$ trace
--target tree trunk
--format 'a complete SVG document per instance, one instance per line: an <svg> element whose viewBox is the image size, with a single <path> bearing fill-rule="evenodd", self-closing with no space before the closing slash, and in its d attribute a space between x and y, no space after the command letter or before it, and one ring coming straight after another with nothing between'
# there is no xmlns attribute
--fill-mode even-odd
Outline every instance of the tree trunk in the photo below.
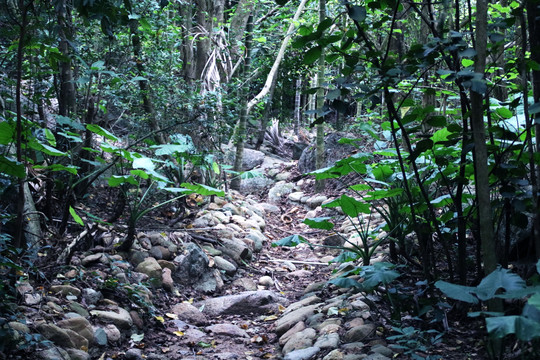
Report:
<svg viewBox="0 0 540 360"><path fill-rule="evenodd" d="M317 110L320 114L316 128L316 169L320 169L324 167L325 163L324 130L324 116L323 111L325 96L323 87L325 71L325 52L323 48L318 61L317 89ZM319 0L319 21L322 22L326 17L326 0ZM319 193L324 191L325 187L325 181L321 179L322 180L316 180L315 187L315 192Z"/></svg>
<svg viewBox="0 0 540 360"><path fill-rule="evenodd" d="M242 93L244 94L243 98L238 131L234 140L236 144L236 149L235 160L233 169L237 174L232 180L230 186L232 190L240 190L241 178L239 174L242 170L243 155L247 120L248 116L247 99L247 95L249 88L246 83ZM246 31L245 51L246 51L244 66L244 74L249 74L251 65L251 50L252 42L253 20L253 16L250 15Z"/></svg>
<svg viewBox="0 0 540 360"><path fill-rule="evenodd" d="M261 117L260 129L257 140L255 145L255 149L259 150L264 141L265 136L268 123L270 119L270 115L272 111L273 105L273 101L275 89L276 88L277 76L273 80L266 101L264 112L262 118Z"/></svg>
<svg viewBox="0 0 540 360"><path fill-rule="evenodd" d="M182 30L182 36L183 40L182 45L182 75L187 85L191 84L196 77L195 72L195 62L193 48L193 42L190 38L193 36L192 31L192 16L193 18L192 9L193 5L190 1L186 3L180 3L180 9L184 23Z"/></svg>
<svg viewBox="0 0 540 360"><path fill-rule="evenodd" d="M197 31L196 56L195 73L196 79L201 79L208 61L210 53L210 38L211 34L209 31L209 22L211 25L211 21L209 18L211 15L211 9L206 0L196 0L197 16L197 26L196 33Z"/></svg>
<svg viewBox="0 0 540 360"><path fill-rule="evenodd" d="M62 55L62 61L59 61L59 77L60 87L58 97L59 114L63 116L70 116L76 112L76 91L73 76L70 46L70 42L73 41L72 19L70 10L72 6L68 4L68 0L60 0L56 6L56 15L58 23L58 29L59 43L58 47Z"/></svg>
<svg viewBox="0 0 540 360"><path fill-rule="evenodd" d="M294 114L294 134L298 136L301 122L301 107L302 79L300 76L296 81L295 103Z"/></svg>

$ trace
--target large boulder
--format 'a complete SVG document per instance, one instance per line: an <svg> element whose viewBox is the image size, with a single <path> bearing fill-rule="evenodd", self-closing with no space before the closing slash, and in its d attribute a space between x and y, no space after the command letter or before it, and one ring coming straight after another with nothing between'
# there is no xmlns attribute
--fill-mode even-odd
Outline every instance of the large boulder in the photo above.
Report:
<svg viewBox="0 0 540 360"><path fill-rule="evenodd" d="M177 263L177 268L173 275L174 278L184 285L192 285L201 279L202 276L209 271L209 259L202 249L193 243L189 243L186 247L184 254L177 256L174 261Z"/></svg>
<svg viewBox="0 0 540 360"><path fill-rule="evenodd" d="M341 133L331 133L326 136L324 141L325 147L325 163L324 167L331 166L337 161L352 155L357 148L349 144L339 144L338 141L342 138L348 135ZM316 147L313 145L305 148L302 153L298 162L298 168L301 173L307 173L316 170Z"/></svg>

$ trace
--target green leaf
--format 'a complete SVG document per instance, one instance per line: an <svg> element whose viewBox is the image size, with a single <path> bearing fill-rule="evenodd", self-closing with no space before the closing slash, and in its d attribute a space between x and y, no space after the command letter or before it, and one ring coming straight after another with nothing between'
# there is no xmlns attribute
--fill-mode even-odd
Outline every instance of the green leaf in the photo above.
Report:
<svg viewBox="0 0 540 360"><path fill-rule="evenodd" d="M330 230L334 227L334 224L328 221L329 217L321 217L317 218L307 218L302 222L307 225L311 228L317 229Z"/></svg>
<svg viewBox="0 0 540 360"><path fill-rule="evenodd" d="M104 129L98 125L93 124L89 124L85 126L88 130L98 135L103 136L108 139L112 141L119 141L119 139L114 135L108 131Z"/></svg>
<svg viewBox="0 0 540 360"><path fill-rule="evenodd" d="M362 284L365 290L369 290L373 289L382 284L386 285L388 284L400 276L399 272L392 269L393 265L389 263L384 262L380 262L368 267L364 267L365 271L364 275L364 281Z"/></svg>
<svg viewBox="0 0 540 360"><path fill-rule="evenodd" d="M486 93L487 89L487 85L485 80L483 79L477 78L479 79L475 78L470 80L471 86L471 90L479 94L483 95Z"/></svg>
<svg viewBox="0 0 540 360"><path fill-rule="evenodd" d="M154 171L155 167L155 165L151 159L147 157L139 157L141 158L136 158L134 159L132 164L133 168L138 169L143 169L147 171Z"/></svg>
<svg viewBox="0 0 540 360"><path fill-rule="evenodd" d="M367 13L366 9L362 6L354 5L350 7L348 11L348 16L349 14L350 18L357 22L362 22L366 19Z"/></svg>
<svg viewBox="0 0 540 360"><path fill-rule="evenodd" d="M394 188L392 189L384 189L371 191L366 194L365 200L368 201L373 201L381 199L385 199L397 196L399 196L404 192L404 188Z"/></svg>
<svg viewBox="0 0 540 360"><path fill-rule="evenodd" d="M478 299L474 296L475 288L461 285L454 284L439 280L435 284L436 287L444 293L447 297L469 303L476 304L478 303Z"/></svg>
<svg viewBox="0 0 540 360"><path fill-rule="evenodd" d="M41 143L37 142L32 142L28 144L32 149L43 152L44 153L51 156L63 156L67 155L66 153L46 144Z"/></svg>
<svg viewBox="0 0 540 360"><path fill-rule="evenodd" d="M0 144L2 145L6 145L10 144L13 140L14 130L13 124L7 121L4 121L0 122Z"/></svg>
<svg viewBox="0 0 540 360"><path fill-rule="evenodd" d="M488 333L496 338L502 338L510 334L515 334L517 328L515 327L518 316L502 316L498 317L486 318L486 326Z"/></svg>
<svg viewBox="0 0 540 360"><path fill-rule="evenodd" d="M529 114L536 114L540 112L540 102L536 102L538 103L535 103L528 108Z"/></svg>
<svg viewBox="0 0 540 360"><path fill-rule="evenodd" d="M356 280L350 278L339 277L332 279L330 279L327 283L332 284L342 288L354 288L363 289L363 286Z"/></svg>
<svg viewBox="0 0 540 360"><path fill-rule="evenodd" d="M143 179L149 179L150 176L149 175L146 171L137 169L133 170L130 171L130 172L133 176L137 176Z"/></svg>
<svg viewBox="0 0 540 360"><path fill-rule="evenodd" d="M534 319L528 318L524 316L518 316L515 322L515 329L516 337L520 340L527 342L540 337L540 323Z"/></svg>
<svg viewBox="0 0 540 360"><path fill-rule="evenodd" d="M8 175L17 177L23 179L26 175L26 171L24 165L16 160L8 158L3 155L0 155L0 173Z"/></svg>
<svg viewBox="0 0 540 360"><path fill-rule="evenodd" d="M519 276L513 273L508 269L498 268L483 279L477 287L475 291L479 299L485 301L493 298L499 289L504 289L509 294L516 290L523 290L526 286L525 281Z"/></svg>
<svg viewBox="0 0 540 360"><path fill-rule="evenodd" d="M308 242L305 238L300 235L291 235L287 237L281 239L271 244L272 247L282 246L289 247L294 247L300 244L301 243L308 243Z"/></svg>
<svg viewBox="0 0 540 360"><path fill-rule="evenodd" d="M129 175L121 175L123 176L116 175L112 175L112 176L108 178L108 182L109 186L114 187L127 183L133 185L137 186L140 184L139 183L133 176Z"/></svg>
<svg viewBox="0 0 540 360"><path fill-rule="evenodd" d="M501 117L505 119L509 119L513 117L513 113L509 109L502 107L496 109L496 113L501 116Z"/></svg>
<svg viewBox="0 0 540 360"><path fill-rule="evenodd" d="M540 310L540 293L535 293L530 299L529 297L528 304L532 306L533 306L537 309Z"/></svg>
<svg viewBox="0 0 540 360"><path fill-rule="evenodd" d="M352 261L354 261L360 258L360 254L356 252L350 251L342 251L339 255L330 261L330 263L344 263Z"/></svg>
<svg viewBox="0 0 540 360"><path fill-rule="evenodd" d="M327 29L333 24L333 20L330 18L325 18L324 20L320 22L317 28L317 32L321 33L325 31Z"/></svg>
<svg viewBox="0 0 540 360"><path fill-rule="evenodd" d="M195 184L186 183L182 183L180 186L190 190L189 194L190 193L196 193L205 196L210 196L214 195L219 196L224 196L225 192L222 190L209 186L201 184L193 183Z"/></svg>
<svg viewBox="0 0 540 360"><path fill-rule="evenodd" d="M76 223L77 223L82 226L84 226L84 223L80 216L75 212L74 208L70 206L69 208L69 212Z"/></svg>
<svg viewBox="0 0 540 360"><path fill-rule="evenodd" d="M340 204L341 208L345 214L351 217L356 217L361 213L370 214L370 205L366 203L361 202L355 199L344 194L339 199Z"/></svg>
<svg viewBox="0 0 540 360"><path fill-rule="evenodd" d="M35 165L34 168L37 169L44 169L52 171L65 171L75 175L77 174L77 167L73 165L66 166L61 164L52 164L47 166Z"/></svg>
<svg viewBox="0 0 540 360"><path fill-rule="evenodd" d="M463 60L462 58L462 63L463 67L468 67L474 65L474 61L469 59L464 58Z"/></svg>
<svg viewBox="0 0 540 360"><path fill-rule="evenodd" d="M308 50L304 55L303 63L306 65L311 65L315 63L320 57L322 53L322 47L318 46L317 46Z"/></svg>

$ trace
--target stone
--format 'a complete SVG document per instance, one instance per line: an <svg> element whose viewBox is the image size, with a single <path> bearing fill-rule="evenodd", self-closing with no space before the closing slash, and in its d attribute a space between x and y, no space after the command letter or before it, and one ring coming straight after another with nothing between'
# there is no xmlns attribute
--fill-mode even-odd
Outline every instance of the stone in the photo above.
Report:
<svg viewBox="0 0 540 360"><path fill-rule="evenodd" d="M387 357L392 358L394 354L394 352L389 348L385 346L381 345L376 345L372 347L371 350L373 353L377 353Z"/></svg>
<svg viewBox="0 0 540 360"><path fill-rule="evenodd" d="M91 358L89 354L85 351L77 349L68 349L66 350L72 360L91 360Z"/></svg>
<svg viewBox="0 0 540 360"><path fill-rule="evenodd" d="M310 305L316 303L318 303L322 300L317 296L313 295L291 304L285 309L284 314L294 311L307 305Z"/></svg>
<svg viewBox="0 0 540 360"><path fill-rule="evenodd" d="M121 333L119 329L114 325L112 324L108 324L110 325L106 325L103 329L106 334L108 341L113 343L118 342L121 338Z"/></svg>
<svg viewBox="0 0 540 360"><path fill-rule="evenodd" d="M322 195L316 195L311 197L306 200L306 205L311 208L313 209L318 207L319 206L328 199L326 196Z"/></svg>
<svg viewBox="0 0 540 360"><path fill-rule="evenodd" d="M308 294L322 289L327 283L326 281L321 281L319 282L314 282L309 284L304 290L304 294Z"/></svg>
<svg viewBox="0 0 540 360"><path fill-rule="evenodd" d="M256 291L257 289L257 285L253 279L245 277L243 277L237 279L233 281L232 285L243 289L246 291Z"/></svg>
<svg viewBox="0 0 540 360"><path fill-rule="evenodd" d="M220 270L223 270L226 274L231 276L235 274L237 270L237 268L235 265L228 261L224 258L220 256L215 256L214 259L215 266Z"/></svg>
<svg viewBox="0 0 540 360"><path fill-rule="evenodd" d="M283 346L282 351L283 354L286 354L292 351L309 347L313 345L313 340L316 336L316 331L312 328L307 328L290 336L285 345Z"/></svg>
<svg viewBox="0 0 540 360"><path fill-rule="evenodd" d="M245 148L243 153L242 166L242 170L245 171L251 170L256 167L262 164L264 160L265 156L263 152L257 150L249 149Z"/></svg>
<svg viewBox="0 0 540 360"><path fill-rule="evenodd" d="M144 251L141 251L132 249L129 253L129 261L132 265L136 267L137 266L141 263L149 256L148 252Z"/></svg>
<svg viewBox="0 0 540 360"><path fill-rule="evenodd" d="M30 330L28 326L20 322L14 321L8 323L8 326L12 329L20 333L22 333L26 334L30 333Z"/></svg>
<svg viewBox="0 0 540 360"><path fill-rule="evenodd" d="M132 309L129 313L133 321L133 324L139 329L143 329L144 327L144 322L139 315L137 311L133 310Z"/></svg>
<svg viewBox="0 0 540 360"><path fill-rule="evenodd" d="M342 360L344 359L344 355L339 349L335 349L330 352L324 357L323 356L323 360Z"/></svg>
<svg viewBox="0 0 540 360"><path fill-rule="evenodd" d="M363 325L357 326L352 328L346 332L344 336L344 339L347 343L361 341L374 334L375 330L375 325L371 324L365 324Z"/></svg>
<svg viewBox="0 0 540 360"><path fill-rule="evenodd" d="M268 201L275 204L280 202L283 196L288 196L293 190L295 186L294 184L283 182L278 182L269 190L268 195Z"/></svg>
<svg viewBox="0 0 540 360"><path fill-rule="evenodd" d="M330 333L324 334L317 339L314 345L322 349L328 348L330 349L334 349L338 347L340 343L340 338L338 333L337 332L334 332Z"/></svg>
<svg viewBox="0 0 540 360"><path fill-rule="evenodd" d="M83 317L89 317L89 314L87 310L80 304L76 302L70 302L68 305L69 308L76 313Z"/></svg>
<svg viewBox="0 0 540 360"><path fill-rule="evenodd" d="M288 313L284 314L281 318L276 321L275 326L276 326L275 331L279 336L284 333L298 322L303 321L308 317L314 314L321 304L318 304L304 306Z"/></svg>
<svg viewBox="0 0 540 360"><path fill-rule="evenodd" d="M125 352L124 359L127 360L143 360L142 353L142 352L140 349L132 348Z"/></svg>
<svg viewBox="0 0 540 360"><path fill-rule="evenodd" d="M198 281L202 275L208 271L208 267L209 261L208 257L200 247L190 242L186 247L184 254L176 257L174 261L178 264L177 269L173 274L173 277L177 279L181 283L187 285L191 285Z"/></svg>
<svg viewBox="0 0 540 360"><path fill-rule="evenodd" d="M301 349L290 352L283 357L283 360L308 360L314 358L320 350L319 348L315 347L307 347L309 348Z"/></svg>
<svg viewBox="0 0 540 360"><path fill-rule="evenodd" d="M214 317L216 316L233 314L231 315L259 314L263 315L272 312L277 312L279 304L286 304L288 300L275 292L267 290L249 291L233 295L229 295L207 299L196 304L198 308L204 306L202 312L208 316Z"/></svg>
<svg viewBox="0 0 540 360"><path fill-rule="evenodd" d="M148 276L154 285L161 286L162 282L162 269L156 259L152 257L148 257L137 266L135 270Z"/></svg>
<svg viewBox="0 0 540 360"><path fill-rule="evenodd" d="M186 302L182 302L177 304L172 307L171 311L178 316L178 318L187 322L192 323L199 326L207 324L208 320L205 314L204 314L196 307Z"/></svg>
<svg viewBox="0 0 540 360"><path fill-rule="evenodd" d="M370 310L369 306L364 302L363 301L358 299L359 300L354 300L354 301L350 303L351 307L355 310L362 310L360 311Z"/></svg>
<svg viewBox="0 0 540 360"><path fill-rule="evenodd" d="M280 208L273 204L271 204L263 202L264 203L260 203L260 205L264 210L267 214L268 213L276 214L281 212Z"/></svg>
<svg viewBox="0 0 540 360"><path fill-rule="evenodd" d="M61 295L65 296L72 295L77 297L81 295L81 290L73 286L69 285L52 285L50 289L51 292L56 295Z"/></svg>
<svg viewBox="0 0 540 360"><path fill-rule="evenodd" d="M92 254L85 257L81 260L81 264L86 267L93 264L94 263L100 262L103 256L103 253L95 253L97 254Z"/></svg>
<svg viewBox="0 0 540 360"><path fill-rule="evenodd" d="M262 232L258 230L254 229L249 229L249 232L247 236L246 234L246 238L253 240L254 245L253 246L253 251L258 252L260 252L263 248L264 244L267 240L266 236L262 234Z"/></svg>
<svg viewBox="0 0 540 360"><path fill-rule="evenodd" d="M172 278L172 274L171 269L167 268L163 268L162 271L162 285L164 289L170 292L173 292L174 288L174 282Z"/></svg>
<svg viewBox="0 0 540 360"><path fill-rule="evenodd" d="M363 360L389 360L391 359L381 354L375 353L377 354L372 354L365 357Z"/></svg>
<svg viewBox="0 0 540 360"><path fill-rule="evenodd" d="M153 246L149 251L150 256L156 259L157 260L162 260L162 259L166 260L170 260L171 258L171 254L168 248L160 245L156 246Z"/></svg>
<svg viewBox="0 0 540 360"><path fill-rule="evenodd" d="M288 195L288 199L291 201L298 202L300 202L301 198L304 196L304 192L300 191L296 191L298 192L293 192Z"/></svg>
<svg viewBox="0 0 540 360"><path fill-rule="evenodd" d="M214 293L222 288L224 284L220 274L219 270L215 269L211 269L206 271L198 281L198 282L193 285L193 288L198 291L202 292L206 294Z"/></svg>
<svg viewBox="0 0 540 360"><path fill-rule="evenodd" d="M118 312L113 311L109 311L95 310L90 311L90 314L102 320L107 322L111 322L120 328L125 329L129 329L133 325L133 321L128 311L127 311L119 306Z"/></svg>
<svg viewBox="0 0 540 360"><path fill-rule="evenodd" d="M285 345L290 338L295 334L304 330L306 327L305 322L301 321L297 323L286 332L279 338L279 343L281 346Z"/></svg>
<svg viewBox="0 0 540 360"><path fill-rule="evenodd" d="M60 327L64 329L68 329L73 331L85 338L89 344L94 344L94 332L90 323L88 320L82 317L73 318L60 321L56 324Z"/></svg>
<svg viewBox="0 0 540 360"><path fill-rule="evenodd" d="M233 324L225 323L217 324L206 327L205 330L211 332L215 335L223 335L233 337L243 337L245 338L249 337L246 331L237 326Z"/></svg>
<svg viewBox="0 0 540 360"><path fill-rule="evenodd" d="M240 192L247 195L252 194L259 194L264 192L269 187L275 182L265 176L257 176L259 177L254 177L246 179L242 179L240 186Z"/></svg>
<svg viewBox="0 0 540 360"><path fill-rule="evenodd" d="M267 288L270 287L274 286L274 280L269 276L263 276L258 280L258 284Z"/></svg>
<svg viewBox="0 0 540 360"><path fill-rule="evenodd" d="M103 297L102 293L93 289L89 288L86 288L82 290L82 297L84 302L88 305L96 305Z"/></svg>
<svg viewBox="0 0 540 360"><path fill-rule="evenodd" d="M51 341L57 345L68 348L74 348L76 344L74 344L66 330L61 328L54 324L42 323L36 327L43 337Z"/></svg>
<svg viewBox="0 0 540 360"><path fill-rule="evenodd" d="M164 260L158 260L158 264L160 265L162 269L167 268L171 270L171 272L174 272L176 270L176 266L175 265L172 261Z"/></svg>
<svg viewBox="0 0 540 360"><path fill-rule="evenodd" d="M62 349L63 348L56 347L52 347L48 348L39 352L39 357L43 360L71 360L71 358L66 350Z"/></svg>
<svg viewBox="0 0 540 360"><path fill-rule="evenodd" d="M100 346L106 346L108 338L106 333L103 328L99 328L99 327L95 329L94 334L94 339L96 344Z"/></svg>

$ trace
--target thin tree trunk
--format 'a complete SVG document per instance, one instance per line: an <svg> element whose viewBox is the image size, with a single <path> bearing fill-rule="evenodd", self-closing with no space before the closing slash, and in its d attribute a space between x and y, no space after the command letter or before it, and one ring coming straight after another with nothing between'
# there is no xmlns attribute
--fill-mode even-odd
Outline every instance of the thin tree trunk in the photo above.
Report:
<svg viewBox="0 0 540 360"><path fill-rule="evenodd" d="M295 103L294 114L294 134L298 136L299 134L300 125L301 121L301 107L302 79L300 76L296 81Z"/></svg>
<svg viewBox="0 0 540 360"><path fill-rule="evenodd" d="M323 110L325 97L323 85L325 72L325 52L323 47L318 62L317 89L317 111L321 113L316 129L316 169L322 169L325 165L324 128L324 117ZM326 17L326 0L319 0L319 21L322 22ZM325 181L321 179L317 179L315 183L315 192L320 193L324 191L325 187Z"/></svg>
<svg viewBox="0 0 540 360"><path fill-rule="evenodd" d="M262 118L261 117L260 129L257 140L255 145L255 149L259 150L264 141L266 131L272 110L273 106L273 101L277 80L277 75L273 80L266 101L264 112Z"/></svg>
<svg viewBox="0 0 540 360"><path fill-rule="evenodd" d="M59 72L60 90L58 94L58 98L59 114L65 116L69 116L75 113L76 109L76 92L73 74L71 58L70 43L73 39L72 32L72 22L70 10L70 6L67 4L68 0L62 0L57 3L56 14L58 23L59 47L63 60L59 62Z"/></svg>
<svg viewBox="0 0 540 360"><path fill-rule="evenodd" d="M192 16L193 18L192 9L193 5L190 1L186 3L180 3L180 10L184 21L183 32L182 55L182 75L187 85L191 84L195 78L195 62L193 48L193 42L189 39L192 35Z"/></svg>
<svg viewBox="0 0 540 360"><path fill-rule="evenodd" d="M242 170L243 155L247 120L249 112L247 106L247 93L249 89L247 84L242 92L244 93L240 118L237 135L235 139L236 145L236 151L233 169L237 174L232 180L230 186L232 190L240 190L241 178L239 174ZM245 46L246 54L244 66L244 74L249 74L251 65L251 49L252 43L253 21L253 16L250 14L246 31L246 37Z"/></svg>

